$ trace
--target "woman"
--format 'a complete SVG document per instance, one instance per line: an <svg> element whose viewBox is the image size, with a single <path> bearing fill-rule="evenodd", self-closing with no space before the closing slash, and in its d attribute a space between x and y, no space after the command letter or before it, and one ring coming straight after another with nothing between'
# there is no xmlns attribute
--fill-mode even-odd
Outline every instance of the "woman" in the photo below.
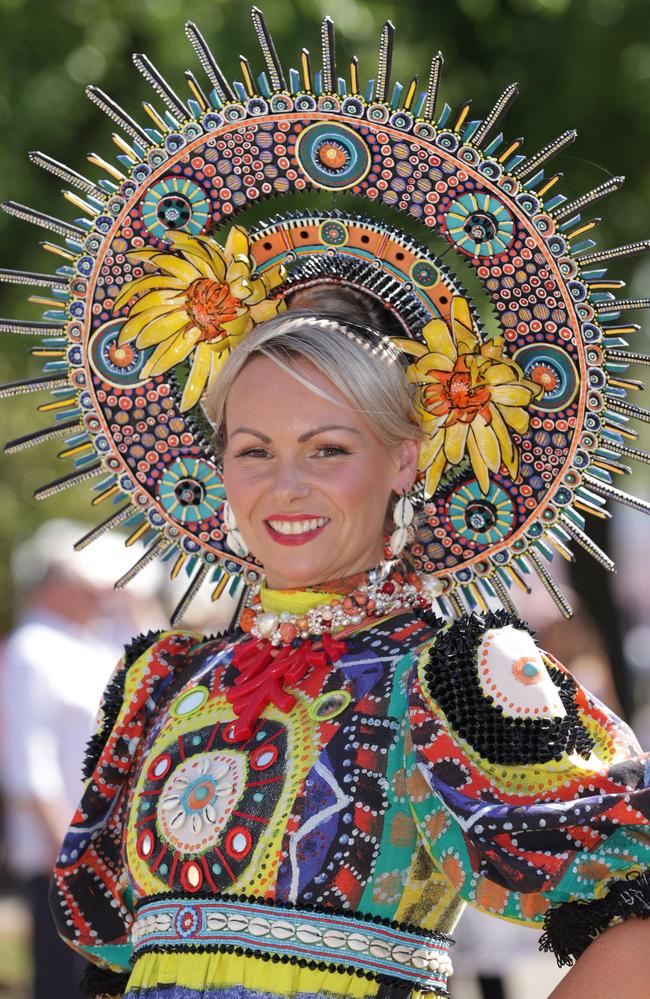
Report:
<svg viewBox="0 0 650 999"><path fill-rule="evenodd" d="M393 25L381 28L376 73L364 82L356 59L337 68L333 22L321 24L318 67L303 47L295 67L283 67L261 11L251 10L264 70L241 58L241 80L229 81L196 24L185 25L201 71L185 73L187 92L180 96L144 54L133 61L155 92L144 126L95 86L87 93L115 126L118 166L91 153L97 182L39 152L31 158L75 189L64 195L85 217L69 221L11 202L6 211L53 232L56 274L2 270L2 280L48 288L42 321L0 320L4 332L42 336L43 375L0 387L1 396L46 391L53 423L8 443L10 452L64 436L60 457L75 468L37 491L39 498L95 478L92 504L109 513L76 544L80 548L121 523L146 550L116 584L121 587L158 556L190 579L173 624L202 585L237 598L234 630L215 639L177 630L133 642L104 697L103 716L86 760L88 783L57 863L52 898L61 933L99 967L132 972L94 989L137 996L372 995L446 991L451 933L465 901L496 915L544 928L543 942L564 964L584 953L556 996L611 993L611 958L624 962L627 996L644 994L646 928L638 918L648 913L648 792L643 760L629 731L533 643L509 595L534 572L565 617L572 612L546 565L577 543L609 570L614 564L587 535L585 514L601 516L609 498L649 512L650 506L613 484L630 460L647 461L630 421L648 416L626 397L641 386L626 370L649 359L625 348L636 327L621 316L646 300L616 298L622 283L605 273L611 261L647 250L647 241L601 250L591 241L591 206L621 185L614 176L579 196L560 192L562 175L549 165L576 137L568 130L536 151L507 134L503 118L517 91L508 85L482 117L442 100L440 52L406 86L392 79ZM211 445L202 408L217 428L217 453ZM259 204L273 198L273 217L260 222ZM467 282L484 293L472 304L462 290Z"/></svg>
<svg viewBox="0 0 650 999"><path fill-rule="evenodd" d="M435 587L410 572L404 542L412 513L404 497L416 479L422 430L400 356L387 337L348 318L293 311L257 326L226 361L205 403L223 463L231 547L253 552L264 566L265 582L233 632L214 639L176 630L132 646L105 697L103 720L88 760L89 784L59 858L52 891L61 933L96 963L132 972L95 981L95 993L146 997L355 996L445 994L451 932L466 901L499 915L546 928L546 945L567 962L585 952L553 997L612 995L612 962L625 969L625 997L647 994L647 928L638 917L648 913L648 792L636 742L622 723L587 695L555 660L539 651L523 624L502 612L441 625L428 610ZM386 525L394 552L403 557L385 561Z"/></svg>

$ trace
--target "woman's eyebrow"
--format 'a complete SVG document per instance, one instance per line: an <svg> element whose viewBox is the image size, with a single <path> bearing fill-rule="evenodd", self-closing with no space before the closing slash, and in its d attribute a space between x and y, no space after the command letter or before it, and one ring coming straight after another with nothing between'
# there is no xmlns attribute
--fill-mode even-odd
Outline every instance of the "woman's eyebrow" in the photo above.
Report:
<svg viewBox="0 0 650 999"><path fill-rule="evenodd" d="M342 425L331 424L314 429L305 433L298 438L298 442L302 443L319 434L331 430L344 430L358 434L361 432L353 427ZM246 433L260 438L264 443L271 443L271 438L260 431L245 427L239 427L230 434L231 439L238 433Z"/></svg>
<svg viewBox="0 0 650 999"><path fill-rule="evenodd" d="M229 435L231 438L240 433L244 433L259 437L263 441L270 444L271 438L259 431L250 428L244 427L238 428Z"/></svg>
<svg viewBox="0 0 650 999"><path fill-rule="evenodd" d="M360 435L360 431L353 427L345 425L331 424L317 428L302 435L298 440L300 442L306 441L320 433L331 430L343 430L355 433Z"/></svg>

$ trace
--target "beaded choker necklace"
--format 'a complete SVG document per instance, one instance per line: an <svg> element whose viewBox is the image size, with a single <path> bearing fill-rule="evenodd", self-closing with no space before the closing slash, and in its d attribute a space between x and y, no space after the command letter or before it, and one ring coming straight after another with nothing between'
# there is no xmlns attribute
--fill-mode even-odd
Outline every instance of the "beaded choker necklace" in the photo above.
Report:
<svg viewBox="0 0 650 999"><path fill-rule="evenodd" d="M372 618L385 617L411 607L430 608L434 596L441 591L437 580L423 581L414 574L405 574L395 569L394 563L384 563L368 572L329 585L338 592L327 601L308 608L301 615L285 611L276 612L262 608L259 590L253 599L253 603L242 612L239 625L250 637L235 646L232 663L238 673L227 695L237 717L234 736L238 739L250 738L264 709L271 704L287 714L296 703L296 697L285 688L285 683L294 687L316 667L323 667L341 659L347 650L343 631Z"/></svg>
<svg viewBox="0 0 650 999"><path fill-rule="evenodd" d="M262 608L259 591L254 595L251 606L245 608L241 615L240 624L242 630L254 637L267 640L275 647L294 644L295 640L339 632L368 618L385 616L403 609L430 606L433 595L430 583L423 584L418 576L412 573L406 575L394 569L392 563L383 563L367 572L350 578L358 583L346 595L337 595L332 599L307 609L304 613L292 613L286 610L279 613Z"/></svg>

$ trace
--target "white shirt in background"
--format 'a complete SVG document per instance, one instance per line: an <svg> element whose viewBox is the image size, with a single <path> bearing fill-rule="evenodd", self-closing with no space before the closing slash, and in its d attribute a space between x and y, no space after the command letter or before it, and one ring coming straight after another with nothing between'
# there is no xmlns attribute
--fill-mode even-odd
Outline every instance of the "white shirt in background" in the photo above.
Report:
<svg viewBox="0 0 650 999"><path fill-rule="evenodd" d="M47 873L52 860L51 841L43 830L37 816L24 802L31 798L60 805L71 818L79 802L83 788L81 769L85 748L92 732L102 693L123 650L121 646L98 638L91 633L49 613L37 612L25 619L9 637L0 660L0 783L6 797L5 834L9 867L22 876Z"/></svg>

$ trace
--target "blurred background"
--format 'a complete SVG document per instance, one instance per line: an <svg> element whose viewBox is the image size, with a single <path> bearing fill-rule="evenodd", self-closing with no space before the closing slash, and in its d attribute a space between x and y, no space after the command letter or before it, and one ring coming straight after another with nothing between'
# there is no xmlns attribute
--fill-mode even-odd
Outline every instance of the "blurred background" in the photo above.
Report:
<svg viewBox="0 0 650 999"><path fill-rule="evenodd" d="M650 236L650 0L264 0L262 6L284 65L296 65L303 45L318 57L320 20L328 13L336 22L339 65L358 54L362 80L374 75L380 25L389 17L398 29L392 78L407 81L417 70L425 80L431 55L440 48L446 57L441 94L454 107L470 96L479 118L508 83L518 80L521 94L505 120L507 137L526 136L525 151L532 152L568 128L578 127L579 138L554 164L565 174L560 189L571 198L622 172L627 185L590 214L607 216L597 230L598 247L620 245ZM149 89L130 63L131 51L145 52L180 89L185 68L199 69L183 30L185 19L195 20L231 78L239 76L239 51L257 59L257 45L245 2L215 0L0 0L0 200L18 201L47 213L70 218L55 178L27 162L28 150L40 150L84 173L95 174L85 161L87 151L114 160L110 123L83 95L85 84L96 83L136 117ZM119 577L139 555L117 539L110 552L88 551L95 567L73 568L51 534L40 535L40 555L26 547L41 524L56 518L74 519L78 537L94 523L85 484L39 504L31 498L35 488L63 474L54 443L0 459L0 639L4 644L0 676L13 716L13 736L6 726L0 748L5 804L18 792L29 760L12 747L29 712L38 715L38 700L26 687L14 706L17 663L26 663L35 690L44 690L39 666L55 631L62 643L93 643L92 677L74 706L63 697L55 715L60 726L75 718L77 753L92 725L93 705L128 635L163 626L178 596L154 565L144 571L137 593L115 594L101 564ZM592 521L589 532L616 560L619 572L612 577L578 551L575 562L557 568L577 613L570 625L563 621L544 590L537 589L520 607L546 647L636 727L642 744L650 749L650 531L642 514L618 505L611 521ZM552 959L538 956L535 933L472 914L459 927L453 999L534 999L547 995L559 976ZM28 940L38 910L27 890L42 874L12 855L12 831L4 833L0 879L0 997L24 999L31 995L36 971ZM38 246L44 232L0 214L0 266L39 271L53 270L53 259ZM45 424L34 397L19 397L0 403L1 444ZM0 383L36 375L40 371L23 338L1 333ZM616 264L611 273L626 280L630 297L650 294L650 256ZM1 316L37 319L40 310L26 303L25 290L0 284ZM64 787L57 799L51 774L34 819L55 836ZM649 467L635 463L631 492L650 497ZM193 625L216 629L210 605L197 608ZM648 351L647 334L639 333L631 349ZM49 861L50 841L40 843L41 868ZM54 684L42 711L53 718ZM50 982L49 999L70 995ZM62 524L55 540L71 539ZM24 565L41 565L31 578ZM647 433L638 446L650 449ZM57 738L54 723L46 737Z"/></svg>

